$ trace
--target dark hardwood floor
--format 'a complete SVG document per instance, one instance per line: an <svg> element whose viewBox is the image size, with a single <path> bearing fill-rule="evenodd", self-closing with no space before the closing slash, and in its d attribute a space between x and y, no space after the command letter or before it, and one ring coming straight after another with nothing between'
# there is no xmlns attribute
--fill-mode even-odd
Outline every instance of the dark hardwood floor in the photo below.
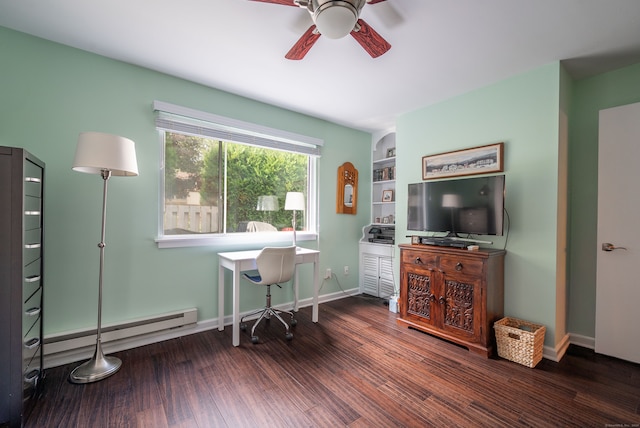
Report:
<svg viewBox="0 0 640 428"><path fill-rule="evenodd" d="M252 345L247 334L241 334L241 346L231 347L231 329L209 331L113 354L124 360L121 370L110 378L92 384L76 385L68 382L68 375L77 363L49 369L43 395L26 422L25 427L350 427L638 427L640 423L640 366L600 355L581 348L572 348L559 364L544 359L534 370L503 359L485 359L457 346L420 332L396 326L395 317L380 300L366 297L352 297L320 305L320 323L310 322L310 307L300 311L293 341L284 341L284 329L275 322L259 331L262 344Z"/></svg>

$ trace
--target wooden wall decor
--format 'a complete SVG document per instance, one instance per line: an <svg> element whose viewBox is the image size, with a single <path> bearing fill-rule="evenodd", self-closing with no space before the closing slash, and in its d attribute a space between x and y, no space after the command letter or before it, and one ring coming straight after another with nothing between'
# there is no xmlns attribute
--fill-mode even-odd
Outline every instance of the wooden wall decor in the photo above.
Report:
<svg viewBox="0 0 640 428"><path fill-rule="evenodd" d="M351 162L346 162L338 168L337 187L336 212L344 214L357 214L357 199L358 177L358 172Z"/></svg>

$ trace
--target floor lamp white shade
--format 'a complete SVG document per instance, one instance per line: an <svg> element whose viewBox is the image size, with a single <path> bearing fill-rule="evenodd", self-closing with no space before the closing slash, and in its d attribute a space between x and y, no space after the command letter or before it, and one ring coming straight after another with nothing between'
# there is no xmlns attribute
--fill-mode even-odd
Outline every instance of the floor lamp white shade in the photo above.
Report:
<svg viewBox="0 0 640 428"><path fill-rule="evenodd" d="M303 193L299 192L287 192L285 202L285 210L292 210L293 212L292 224L293 230L293 246L297 245L296 238L296 211L301 210L302 212L305 208L305 202Z"/></svg>
<svg viewBox="0 0 640 428"><path fill-rule="evenodd" d="M95 352L92 358L74 369L68 379L73 383L88 383L101 380L116 373L120 368L122 363L120 359L116 357L104 355L101 346L102 291L103 285L107 191L108 180L112 176L138 176L138 170L135 149L135 143L130 139L114 135L95 132L84 132L79 135L75 156L72 169L76 171L93 174L100 174L103 179L103 202L101 240L98 244L100 252L99 282L98 289L98 309Z"/></svg>
<svg viewBox="0 0 640 428"><path fill-rule="evenodd" d="M135 144L132 140L120 136L96 132L84 132L79 135L73 166L73 170L86 173L95 174L101 174L103 170L109 170L113 176L138 176L138 169L135 148Z"/></svg>

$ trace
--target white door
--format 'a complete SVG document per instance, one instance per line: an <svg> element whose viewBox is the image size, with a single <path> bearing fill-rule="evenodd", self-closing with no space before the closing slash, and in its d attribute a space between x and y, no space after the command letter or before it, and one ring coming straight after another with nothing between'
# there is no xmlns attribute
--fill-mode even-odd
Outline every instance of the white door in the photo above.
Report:
<svg viewBox="0 0 640 428"><path fill-rule="evenodd" d="M640 364L640 332L638 307L640 303L640 279L637 274L640 263L640 103L603 110L600 113L599 127L598 202L596 312L595 347L596 352L634 362Z"/></svg>

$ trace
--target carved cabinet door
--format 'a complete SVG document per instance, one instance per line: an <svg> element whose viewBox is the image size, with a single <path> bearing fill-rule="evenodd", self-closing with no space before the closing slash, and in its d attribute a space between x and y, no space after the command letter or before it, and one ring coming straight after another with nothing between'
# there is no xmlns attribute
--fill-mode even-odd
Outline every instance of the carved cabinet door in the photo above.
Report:
<svg viewBox="0 0 640 428"><path fill-rule="evenodd" d="M482 295L481 291L482 283L481 279L460 275L450 275L443 272L441 284L440 328L458 337L471 339L480 338L482 325Z"/></svg>
<svg viewBox="0 0 640 428"><path fill-rule="evenodd" d="M408 266L402 271L400 313L404 319L431 324L437 319L436 311L438 310L434 291L434 287L436 287L434 269L414 266Z"/></svg>

